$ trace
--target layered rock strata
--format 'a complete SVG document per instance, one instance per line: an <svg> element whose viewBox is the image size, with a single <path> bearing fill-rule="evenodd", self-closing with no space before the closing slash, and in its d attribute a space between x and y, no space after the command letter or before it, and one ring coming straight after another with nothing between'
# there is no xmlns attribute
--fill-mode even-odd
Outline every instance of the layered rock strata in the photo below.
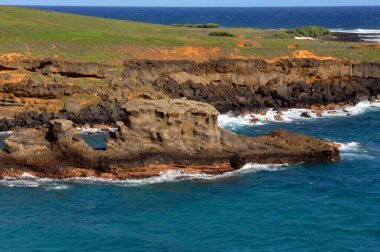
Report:
<svg viewBox="0 0 380 252"><path fill-rule="evenodd" d="M328 141L281 130L277 130L269 134L253 138L235 134L219 128L217 124L218 111L210 105L203 103L181 99L177 100L168 100L152 101L137 99L125 103L122 107L125 112L125 116L122 121L117 122L118 130L106 139L106 148L102 150L96 150L87 145L69 120L51 120L49 130L27 129L17 132L5 140L4 149L0 154L0 176L17 176L25 172L41 177L61 178L95 176L107 178L140 178L160 175L161 172L176 169L184 172L218 174L238 169L250 162L271 164L327 161L325 162L338 161L340 158L337 146Z"/></svg>
<svg viewBox="0 0 380 252"><path fill-rule="evenodd" d="M298 107L307 107L314 104L347 103L354 103L369 98L373 98L380 94L380 63L356 63L351 61L341 60L297 59L291 58L289 59L280 59L269 62L261 59L243 60L223 59L199 63L188 61L150 61L144 60L126 61L123 76L125 86L134 87L142 85L152 86L156 89L174 98L183 97L212 104L221 112L253 110L265 107L277 108Z"/></svg>
<svg viewBox="0 0 380 252"><path fill-rule="evenodd" d="M123 72L114 70L111 66L93 63L68 62L55 59L36 59L19 56L0 58L0 113L7 116L0 116L0 132L19 127L46 127L51 119L67 119L79 124L114 124L125 116L121 106L126 100L141 97L148 99L177 98L182 97L211 104L221 112L255 112L265 108L280 108L322 106L332 104L354 104L362 100L380 98L380 63L359 63L343 60L298 59L292 58L269 61L258 59L245 60L239 59L221 59L200 63L189 61L166 61L130 60L125 62ZM84 102L80 112L74 114L64 110L64 102L72 99ZM101 81L98 87L95 81ZM80 83L75 82L79 79Z"/></svg>

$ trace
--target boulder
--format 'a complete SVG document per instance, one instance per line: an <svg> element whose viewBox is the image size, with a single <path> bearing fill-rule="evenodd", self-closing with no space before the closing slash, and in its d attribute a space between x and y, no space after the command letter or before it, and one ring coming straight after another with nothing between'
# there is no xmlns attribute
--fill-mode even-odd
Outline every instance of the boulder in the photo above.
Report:
<svg viewBox="0 0 380 252"><path fill-rule="evenodd" d="M51 124L49 132L52 140L59 142L67 141L71 141L74 135L74 133L73 122L68 120L60 119L55 119L57 120L53 120L49 123Z"/></svg>
<svg viewBox="0 0 380 252"><path fill-rule="evenodd" d="M64 108L66 112L71 113L77 115L80 113L81 109L80 105L78 103L74 102L68 102L64 104Z"/></svg>
<svg viewBox="0 0 380 252"><path fill-rule="evenodd" d="M311 118L311 115L307 112L302 112L301 115L301 117L307 118Z"/></svg>
<svg viewBox="0 0 380 252"><path fill-rule="evenodd" d="M117 138L124 141L115 145L115 141L108 140L108 147L119 149L121 145L130 151L138 151L144 148L151 151L155 151L159 152L171 150L188 153L207 152L214 152L221 151L220 139L221 138L217 120L219 113L215 108L210 105L203 103L181 99L152 101L152 100L137 99L128 101L123 105L126 115L124 122L118 122L119 131L117 133Z"/></svg>
<svg viewBox="0 0 380 252"><path fill-rule="evenodd" d="M27 129L17 132L4 140L4 146L3 150L6 152L15 156L25 156L36 155L39 153L46 151L50 148L50 144L45 138L45 132L33 129Z"/></svg>

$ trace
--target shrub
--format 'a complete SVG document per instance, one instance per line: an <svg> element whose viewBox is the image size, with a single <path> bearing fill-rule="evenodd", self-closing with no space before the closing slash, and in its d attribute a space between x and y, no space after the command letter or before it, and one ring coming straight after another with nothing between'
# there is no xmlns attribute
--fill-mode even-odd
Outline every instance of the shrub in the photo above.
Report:
<svg viewBox="0 0 380 252"><path fill-rule="evenodd" d="M213 32L209 33L209 36L213 36L226 37L234 37L234 34L227 32Z"/></svg>
<svg viewBox="0 0 380 252"><path fill-rule="evenodd" d="M281 30L279 30L275 36L275 37L280 38L293 38L298 36L309 37L317 38L318 37L329 35L331 34L330 30L327 29L322 27L314 26L304 26L295 29Z"/></svg>
<svg viewBox="0 0 380 252"><path fill-rule="evenodd" d="M182 27L195 28L218 28L222 27L218 24L214 23L208 23L206 24L173 24L172 26Z"/></svg>

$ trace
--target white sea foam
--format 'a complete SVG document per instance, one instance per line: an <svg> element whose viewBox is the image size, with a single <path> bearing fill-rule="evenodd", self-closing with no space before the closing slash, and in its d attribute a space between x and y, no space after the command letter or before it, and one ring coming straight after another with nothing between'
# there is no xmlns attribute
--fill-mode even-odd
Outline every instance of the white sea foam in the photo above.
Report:
<svg viewBox="0 0 380 252"><path fill-rule="evenodd" d="M380 44L380 36L376 37L367 37L361 39L368 42L379 42Z"/></svg>
<svg viewBox="0 0 380 252"><path fill-rule="evenodd" d="M288 165L287 164L277 165L253 164L247 164L242 168L238 170L232 172L228 172L220 175L213 175L202 173L186 173L179 170L172 170L165 172L163 172L158 176L142 179L127 179L123 180L115 179L104 179L95 177L79 178L74 178L66 179L63 181L72 182L86 183L105 184L110 184L122 186L137 186L169 182L184 181L205 181L218 180L239 175L240 174L252 173L262 171L277 171L285 169Z"/></svg>
<svg viewBox="0 0 380 252"><path fill-rule="evenodd" d="M0 186L11 187L16 187L37 188L42 188L48 190L64 190L69 188L69 185L62 183L57 180L47 179L42 179L34 176L28 173L23 173L21 176L17 177L4 177L6 178L0 180Z"/></svg>
<svg viewBox="0 0 380 252"><path fill-rule="evenodd" d="M363 145L357 142L352 142L348 143L336 143L340 145L339 149L341 153L342 158L345 159L374 159L374 157L367 154L367 151Z"/></svg>
<svg viewBox="0 0 380 252"><path fill-rule="evenodd" d="M358 28L360 29L332 29L329 31L334 32L348 33L363 34L380 34L380 29L362 29Z"/></svg>
<svg viewBox="0 0 380 252"><path fill-rule="evenodd" d="M77 129L81 135L86 135L99 134L105 132L113 132L117 131L117 128L113 128L111 127L107 129L93 128L84 128L78 127Z"/></svg>
<svg viewBox="0 0 380 252"><path fill-rule="evenodd" d="M341 152L348 152L357 151L355 152L359 151L360 147L360 144L357 142L352 142L348 143L337 143L341 146L339 148Z"/></svg>
<svg viewBox="0 0 380 252"><path fill-rule="evenodd" d="M14 133L11 131L0 131L0 137L3 136L8 136Z"/></svg>
<svg viewBox="0 0 380 252"><path fill-rule="evenodd" d="M283 122L287 123L320 118L333 117L352 116L362 114L366 112L380 109L380 102L378 101L373 103L365 101L366 102L361 102L354 106L332 110L327 110L322 112L322 116L320 117L311 110L309 109L290 109L287 111L282 112L282 121L276 120L277 111L270 109L267 111L265 115L257 114L250 114L241 116L237 116L230 113L221 115L218 118L218 122L220 127L224 128L228 127L233 130L237 127L241 126L256 125L262 125L266 123L273 122ZM300 115L305 112L308 113L311 118L305 118ZM253 118L258 119L257 123L252 121Z"/></svg>
<svg viewBox="0 0 380 252"><path fill-rule="evenodd" d="M83 135L98 134L104 132L100 129L96 128L82 128L78 127L77 129L79 132L79 133Z"/></svg>
<svg viewBox="0 0 380 252"><path fill-rule="evenodd" d="M354 29L350 30L338 29L331 29L332 32L346 33L350 33L359 34L359 36L362 40L370 42L380 42L380 30L372 29Z"/></svg>
<svg viewBox="0 0 380 252"><path fill-rule="evenodd" d="M115 179L105 179L96 177L76 178L70 178L61 180L49 179L43 179L35 177L27 173L25 173L19 177L15 178L7 177L1 180L0 181L0 186L15 187L42 188L46 190L66 190L71 188L70 184L80 183L81 184L101 184L123 186L130 187L171 182L190 181L208 181L219 180L235 176L242 174L253 173L261 171L268 171L272 172L286 169L288 166L287 164L279 165L251 164L247 164L242 168L233 172L229 172L219 175L213 175L201 173L193 174L187 173L177 170L173 170L161 173L159 176L142 179L127 179L123 180Z"/></svg>

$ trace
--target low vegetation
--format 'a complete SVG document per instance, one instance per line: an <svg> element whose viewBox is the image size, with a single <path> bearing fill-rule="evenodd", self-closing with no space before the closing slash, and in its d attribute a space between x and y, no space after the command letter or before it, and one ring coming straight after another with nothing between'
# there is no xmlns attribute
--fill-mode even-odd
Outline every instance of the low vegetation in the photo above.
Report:
<svg viewBox="0 0 380 252"><path fill-rule="evenodd" d="M118 20L107 19L7 6L0 6L0 54L13 53L42 58L49 57L78 61L93 61L121 66L124 60L140 58L149 59L173 59L206 60L210 58L235 56L258 57L269 59L282 56L290 56L296 50L308 50L318 55L369 61L379 61L380 57L379 44L373 43L319 41L293 40L294 36L318 36L327 34L328 30L310 27L278 31L247 28L201 29ZM279 39L279 33L285 35L283 39Z"/></svg>
<svg viewBox="0 0 380 252"><path fill-rule="evenodd" d="M222 27L218 24L214 23L208 23L206 24L174 24L171 26L179 27L196 28L218 28Z"/></svg>
<svg viewBox="0 0 380 252"><path fill-rule="evenodd" d="M209 32L209 36L225 37L235 37L235 35L229 32L211 32L210 34Z"/></svg>
<svg viewBox="0 0 380 252"><path fill-rule="evenodd" d="M330 30L327 29L322 27L314 26L304 26L295 29L279 30L277 34L276 35L277 38L285 38L304 37L310 37L315 38L329 35L331 34Z"/></svg>

